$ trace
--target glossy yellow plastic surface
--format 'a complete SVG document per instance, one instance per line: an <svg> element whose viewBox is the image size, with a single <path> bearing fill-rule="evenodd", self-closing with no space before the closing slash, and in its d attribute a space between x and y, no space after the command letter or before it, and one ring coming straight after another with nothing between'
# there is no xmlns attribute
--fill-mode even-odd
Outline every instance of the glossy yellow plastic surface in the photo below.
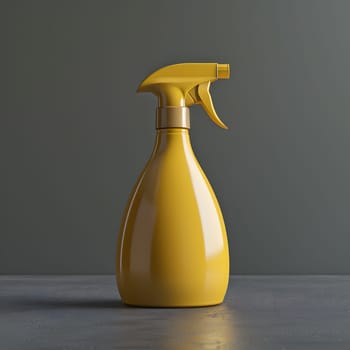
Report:
<svg viewBox="0 0 350 350"><path fill-rule="evenodd" d="M225 226L220 208L214 193L192 150L188 129L174 128L158 129L154 150L149 161L137 182L127 205L118 238L116 266L117 283L122 300L127 304L140 306L183 307L212 305L222 303L227 289L229 274L229 254Z"/></svg>

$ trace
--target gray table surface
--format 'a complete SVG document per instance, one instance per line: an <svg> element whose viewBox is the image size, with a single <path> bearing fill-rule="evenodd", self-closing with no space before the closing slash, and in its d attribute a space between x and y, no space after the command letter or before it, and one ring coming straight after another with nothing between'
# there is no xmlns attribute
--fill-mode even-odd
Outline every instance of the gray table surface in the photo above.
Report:
<svg viewBox="0 0 350 350"><path fill-rule="evenodd" d="M231 276L229 289L224 303L220 306L184 309L148 308L134 308L123 305L117 293L114 276L107 276L0 276L0 350L25 349L174 349L232 349L236 350L256 349L260 350L321 349L333 350L342 349L350 350L350 276Z"/></svg>

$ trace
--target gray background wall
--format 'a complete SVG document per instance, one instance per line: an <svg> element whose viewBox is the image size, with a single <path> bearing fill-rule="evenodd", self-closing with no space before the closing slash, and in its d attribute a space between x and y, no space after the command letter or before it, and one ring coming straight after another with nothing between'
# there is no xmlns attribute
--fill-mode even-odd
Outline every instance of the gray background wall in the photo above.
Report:
<svg viewBox="0 0 350 350"><path fill-rule="evenodd" d="M0 69L1 122L0 273L114 273L115 244L122 211L134 182L149 156L154 142L154 118L156 99L151 95L134 93L139 82L156 68L173 63L191 61L211 61L231 64L232 79L213 84L212 94L219 115L230 127L229 131L223 131L210 122L200 107L193 108L191 135L194 149L218 196L226 221L230 244L232 273L350 273L350 164L349 157L350 137L350 1L297 0L229 1L2 1L0 7L1 44Z"/></svg>

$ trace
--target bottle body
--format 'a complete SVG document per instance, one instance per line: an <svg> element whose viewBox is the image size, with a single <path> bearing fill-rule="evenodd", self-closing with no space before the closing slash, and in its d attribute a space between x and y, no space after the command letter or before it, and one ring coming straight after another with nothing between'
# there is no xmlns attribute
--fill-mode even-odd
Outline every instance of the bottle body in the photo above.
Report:
<svg viewBox="0 0 350 350"><path fill-rule="evenodd" d="M213 305L221 303L227 290L229 275L229 255L225 225L220 208L214 193L192 150L188 129L178 128L157 129L156 143L151 157L139 178L131 195L123 217L117 243L116 273L118 288L122 299L126 304L142 306L171 307L183 307Z"/></svg>

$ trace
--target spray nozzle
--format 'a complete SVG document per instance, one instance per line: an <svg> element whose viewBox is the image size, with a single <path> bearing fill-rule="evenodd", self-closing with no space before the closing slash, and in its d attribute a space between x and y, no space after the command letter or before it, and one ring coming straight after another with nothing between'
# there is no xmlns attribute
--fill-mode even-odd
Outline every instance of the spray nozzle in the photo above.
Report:
<svg viewBox="0 0 350 350"><path fill-rule="evenodd" d="M215 111L209 89L211 83L219 79L229 79L230 73L229 64L205 63L184 63L182 64L177 64L164 67L154 72L145 79L138 88L137 92L151 92L158 96L159 100L159 107L188 107L194 104L201 104L214 123L223 128L227 129L227 126L220 120Z"/></svg>

